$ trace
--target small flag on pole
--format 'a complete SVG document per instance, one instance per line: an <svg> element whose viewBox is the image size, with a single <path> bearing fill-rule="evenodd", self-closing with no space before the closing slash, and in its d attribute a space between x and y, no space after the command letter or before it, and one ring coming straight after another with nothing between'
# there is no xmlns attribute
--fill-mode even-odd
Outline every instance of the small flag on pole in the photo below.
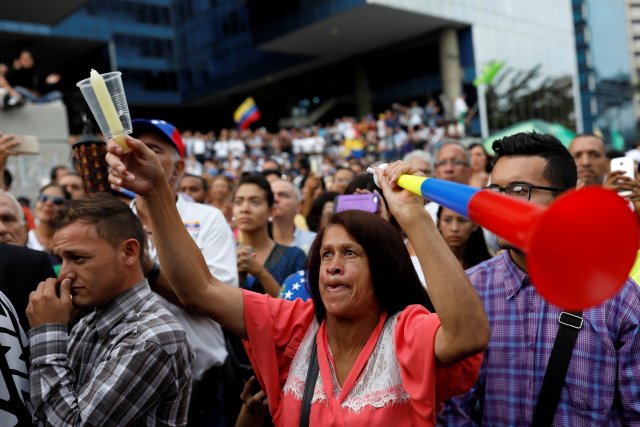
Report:
<svg viewBox="0 0 640 427"><path fill-rule="evenodd" d="M238 125L240 129L245 129L252 123L260 119L261 115L252 97L249 97L242 102L242 103L236 110L234 113L234 122Z"/></svg>
<svg viewBox="0 0 640 427"><path fill-rule="evenodd" d="M473 85L477 87L481 85L490 85L494 79L505 63L504 61L495 61L482 67L482 70L479 76L476 77L473 82Z"/></svg>

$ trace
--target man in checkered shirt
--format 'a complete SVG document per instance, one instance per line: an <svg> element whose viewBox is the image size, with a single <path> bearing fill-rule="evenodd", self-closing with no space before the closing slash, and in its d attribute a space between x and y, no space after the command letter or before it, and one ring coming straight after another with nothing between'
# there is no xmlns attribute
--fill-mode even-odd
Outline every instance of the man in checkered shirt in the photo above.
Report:
<svg viewBox="0 0 640 427"><path fill-rule="evenodd" d="M58 282L55 278L41 282L36 291L31 294L27 314L31 328L29 332L31 366L30 381L34 421L41 425L113 425L182 426L186 424L191 385L193 355L182 327L168 311L161 306L151 291L142 269L142 257L146 235L138 219L127 205L106 194L102 193L71 202L57 217L59 227L53 237L54 252L63 260ZM84 317L67 333L71 307L92 311Z"/></svg>

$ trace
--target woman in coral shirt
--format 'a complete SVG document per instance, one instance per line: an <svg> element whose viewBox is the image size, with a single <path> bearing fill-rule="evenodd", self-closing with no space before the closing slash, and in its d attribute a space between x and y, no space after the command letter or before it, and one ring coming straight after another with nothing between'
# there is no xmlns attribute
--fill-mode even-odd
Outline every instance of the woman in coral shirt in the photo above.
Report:
<svg viewBox="0 0 640 427"><path fill-rule="evenodd" d="M137 140L127 137L127 143L135 154L126 154L111 140L107 159L111 167L110 182L136 192L149 203L157 249L163 268L183 303L206 314L244 339L259 381L268 398L269 409L277 426L298 426L302 409L302 397L315 337L319 373L310 406L310 425L351 426L434 425L439 403L470 388L475 382L480 366L482 352L489 340L489 325L481 303L460 265L449 249L425 210L421 199L393 185L401 174L416 172L400 161L377 174L391 211L412 242L429 283L429 296L439 314L431 313L424 307L428 298L419 281L399 233L385 221L372 214L350 211L337 213L318 236L310 252L308 281L313 300L305 302L277 299L224 285L210 274L197 247L186 233L172 202L172 195L154 153Z"/></svg>

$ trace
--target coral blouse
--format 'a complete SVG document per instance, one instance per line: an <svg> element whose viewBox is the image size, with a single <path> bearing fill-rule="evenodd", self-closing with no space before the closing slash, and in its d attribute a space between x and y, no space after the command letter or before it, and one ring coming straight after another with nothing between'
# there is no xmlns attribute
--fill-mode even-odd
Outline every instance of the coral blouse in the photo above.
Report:
<svg viewBox="0 0 640 427"><path fill-rule="evenodd" d="M476 382L482 359L481 353L446 367L437 364L434 351L434 339L440 324L438 316L419 305L412 305L387 319L386 312L382 316L341 387L336 379L333 358L328 344L325 322L318 326L312 301L287 301L243 290L244 315L248 337L244 344L257 377L268 397L269 407L275 426L298 426L306 376L314 338L316 335L319 372L311 405L310 426L334 426L365 427L400 425L428 426L437 424L435 416L441 402L470 388Z"/></svg>

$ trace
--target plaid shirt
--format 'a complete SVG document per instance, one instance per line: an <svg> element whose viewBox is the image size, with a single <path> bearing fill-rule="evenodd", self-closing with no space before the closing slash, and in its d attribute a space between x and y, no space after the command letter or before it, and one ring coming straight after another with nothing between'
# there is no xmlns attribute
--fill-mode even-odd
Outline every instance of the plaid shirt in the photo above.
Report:
<svg viewBox="0 0 640 427"><path fill-rule="evenodd" d="M562 310L545 302L535 290L526 274L513 263L507 252L503 254L467 271L471 281L483 301L491 327L491 341L485 353L478 384L466 394L449 400L438 418L439 425L448 426L474 425L468 417L474 405L473 394L479 386L484 388L482 426L527 426L531 424L539 392L559 325L557 319ZM554 420L554 426L640 426L640 289L630 278L619 293L599 306L583 311L584 323L578 335Z"/></svg>
<svg viewBox="0 0 640 427"><path fill-rule="evenodd" d="M30 382L34 421L42 425L115 425L180 426L186 424L191 384L191 365L193 357L183 329L171 314L158 303L145 280L114 298L110 303L86 316L73 328L68 339L66 325L53 323L41 325L29 331L31 358Z"/></svg>

